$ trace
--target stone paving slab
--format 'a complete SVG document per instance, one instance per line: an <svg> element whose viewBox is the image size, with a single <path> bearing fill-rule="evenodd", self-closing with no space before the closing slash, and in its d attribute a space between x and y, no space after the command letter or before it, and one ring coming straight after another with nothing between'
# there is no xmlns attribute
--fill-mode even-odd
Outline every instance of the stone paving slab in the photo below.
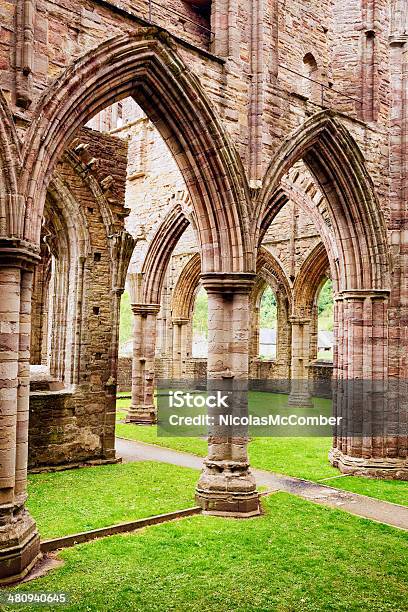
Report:
<svg viewBox="0 0 408 612"><path fill-rule="evenodd" d="M376 499L366 496L338 489L309 481L265 471L252 469L258 486L266 486L269 491L283 491L301 497L311 502L329 507L343 510L355 515L366 518L408 531L408 507ZM141 442L116 438L116 448L118 456L121 456L124 462L145 461L156 461L190 468L201 469L203 463L203 459L194 455Z"/></svg>

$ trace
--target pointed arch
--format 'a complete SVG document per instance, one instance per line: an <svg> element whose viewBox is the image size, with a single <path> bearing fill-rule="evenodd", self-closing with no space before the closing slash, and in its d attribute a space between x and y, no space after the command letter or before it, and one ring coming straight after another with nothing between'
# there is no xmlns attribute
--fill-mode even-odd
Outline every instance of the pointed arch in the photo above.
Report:
<svg viewBox="0 0 408 612"><path fill-rule="evenodd" d="M335 238L338 255L344 273L340 279L340 290L367 289L387 289L389 285L389 260L385 224L374 190L373 185L365 166L363 156L352 136L332 111L323 111L309 118L300 128L285 139L275 158L270 165L265 177L264 186L259 194L255 208L256 230L256 240L260 236L266 212L275 194L279 189L282 178L298 160L302 159L319 186L328 203L333 221L333 234ZM280 206L283 197L281 193Z"/></svg>
<svg viewBox="0 0 408 612"><path fill-rule="evenodd" d="M201 262L200 255L197 253L192 256L183 269L178 279L173 293L172 306L172 316L173 320L184 319L191 319L194 307L195 298L200 281L201 269Z"/></svg>
<svg viewBox="0 0 408 612"><path fill-rule="evenodd" d="M162 288L168 265L173 251L182 235L189 225L189 221L179 202L175 204L158 228L155 234L147 252L142 269L142 276L143 280L142 291L142 302L149 304L159 304L160 302Z"/></svg>
<svg viewBox="0 0 408 612"><path fill-rule="evenodd" d="M73 150L70 149L65 152L65 159L71 166L75 172L79 175L81 179L88 187L98 204L107 235L111 234L115 231L114 216L106 196L96 178L92 174L87 166ZM54 173L53 177L58 173Z"/></svg>
<svg viewBox="0 0 408 612"><path fill-rule="evenodd" d="M158 228L150 245L145 258L142 270L143 283L142 288L142 302L160 304L162 287L168 265L173 251L180 238L191 222L194 223L194 219L188 218L185 204L177 202L164 219ZM263 275L268 274L274 278L278 289L282 289L290 302L291 291L289 281L279 261L266 248L262 247L258 250L257 271L263 270ZM199 277L201 273L201 260L198 252L193 258L195 262L191 270L196 270L196 262L198 257L199 265L199 270L194 291L199 282Z"/></svg>
<svg viewBox="0 0 408 612"><path fill-rule="evenodd" d="M197 252L188 262L182 271L177 282L173 295L173 306L172 310L174 319L189 319L192 313L196 291L200 281L201 271L201 266L200 257ZM266 284L270 285L276 293L281 293L290 304L291 296L290 284L280 263L273 254L266 249L261 247L258 254L257 267L257 273L259 277L253 289L252 301L254 301L255 292L260 292L265 288Z"/></svg>
<svg viewBox="0 0 408 612"><path fill-rule="evenodd" d="M75 253L75 257L85 257L89 256L91 249L89 230L87 221L83 209L73 195L69 187L57 171L55 172L48 188L47 197L51 200L66 231L69 247Z"/></svg>
<svg viewBox="0 0 408 612"><path fill-rule="evenodd" d="M308 191L302 183L299 184L295 177L284 177L279 188L271 199L265 212L264 218L261 225L260 240L261 243L270 225L275 217L289 201L297 205L302 212L311 218L319 234L328 255L331 277L337 292L340 276L344 274L344 267L343 262L339 260L339 256L333 230L334 221L331 215L325 198L320 192L316 192L313 197Z"/></svg>
<svg viewBox="0 0 408 612"><path fill-rule="evenodd" d="M262 276L266 282L277 292L283 292L289 303L291 299L291 290L290 283L282 266L278 259L268 250L264 247L261 246L258 251L257 264L257 274Z"/></svg>
<svg viewBox="0 0 408 612"><path fill-rule="evenodd" d="M0 237L8 238L21 237L23 225L23 200L17 196L17 184L19 165L21 162L20 149L20 145L11 112L6 99L2 91L0 89Z"/></svg>
<svg viewBox="0 0 408 612"><path fill-rule="evenodd" d="M294 282L293 291L293 316L306 316L310 313L323 281L327 280L329 276L329 262L326 250L323 243L320 242L312 248L303 262Z"/></svg>
<svg viewBox="0 0 408 612"><path fill-rule="evenodd" d="M207 97L197 78L185 65L176 52L174 41L155 28L149 27L108 40L73 64L58 78L42 97L26 139L20 188L27 202L25 218L25 237L37 243L46 188L57 160L77 129L99 111L116 101L131 96L138 102L157 129L170 149L183 176L193 204L205 271L240 271L252 268L252 253L246 242L248 238L248 213L249 191L242 164L215 112L214 105Z"/></svg>

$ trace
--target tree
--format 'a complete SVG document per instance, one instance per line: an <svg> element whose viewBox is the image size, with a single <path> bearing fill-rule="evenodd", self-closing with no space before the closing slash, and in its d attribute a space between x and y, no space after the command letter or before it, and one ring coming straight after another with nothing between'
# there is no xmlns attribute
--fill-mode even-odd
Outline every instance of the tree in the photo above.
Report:
<svg viewBox="0 0 408 612"><path fill-rule="evenodd" d="M264 292L261 299L260 306L260 328L276 329L277 309L277 304L275 296L271 288L267 287Z"/></svg>
<svg viewBox="0 0 408 612"><path fill-rule="evenodd" d="M318 313L319 321L318 325L320 330L331 331L333 330L333 285L332 280L328 279L321 289L318 299Z"/></svg>
<svg viewBox="0 0 408 612"><path fill-rule="evenodd" d="M204 288L201 287L197 293L195 300L194 310L193 315L193 333L196 333L200 335L208 336L208 296Z"/></svg>

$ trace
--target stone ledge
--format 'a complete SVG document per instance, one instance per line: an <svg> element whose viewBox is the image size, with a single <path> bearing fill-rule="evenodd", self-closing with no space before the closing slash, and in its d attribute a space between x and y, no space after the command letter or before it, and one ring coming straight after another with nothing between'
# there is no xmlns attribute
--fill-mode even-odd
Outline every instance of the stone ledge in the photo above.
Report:
<svg viewBox="0 0 408 612"><path fill-rule="evenodd" d="M74 546L79 543L88 542L100 538L118 534L131 532L145 527L170 521L199 514L201 513L201 507L197 506L186 509L163 514L128 522L118 524L106 527L62 537L41 541L41 552L46 553L60 549Z"/></svg>
<svg viewBox="0 0 408 612"><path fill-rule="evenodd" d="M42 466L30 468L29 467L28 472L33 474L38 473L43 473L63 471L80 468L94 467L102 465L106 465L117 464L122 462L121 458L114 458L110 459L98 459L80 462L67 463L53 466Z"/></svg>

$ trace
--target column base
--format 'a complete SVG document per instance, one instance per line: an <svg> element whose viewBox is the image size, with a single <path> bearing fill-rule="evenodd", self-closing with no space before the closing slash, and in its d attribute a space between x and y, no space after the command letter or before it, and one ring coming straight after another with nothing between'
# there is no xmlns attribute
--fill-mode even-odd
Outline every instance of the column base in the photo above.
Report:
<svg viewBox="0 0 408 612"><path fill-rule="evenodd" d="M244 518L249 518L260 514L259 494L256 490L255 480L249 470L248 464L224 461L207 461L196 489L196 502L203 510L203 514L227 517Z"/></svg>
<svg viewBox="0 0 408 612"><path fill-rule="evenodd" d="M10 512L7 523L0 527L0 585L2 586L14 583L21 580L26 576L41 557L40 546L40 538L36 528L35 522L26 509L23 509L18 512L18 516Z"/></svg>
<svg viewBox="0 0 408 612"><path fill-rule="evenodd" d="M156 408L153 404L152 406L137 406L135 407L131 406L125 420L126 423L130 423L142 425L151 425L156 424L157 420L157 412Z"/></svg>
<svg viewBox="0 0 408 612"><path fill-rule="evenodd" d="M337 449L332 448L329 454L329 460L331 464L345 474L375 478L408 481L408 460L400 458L370 458L352 457L344 454Z"/></svg>

